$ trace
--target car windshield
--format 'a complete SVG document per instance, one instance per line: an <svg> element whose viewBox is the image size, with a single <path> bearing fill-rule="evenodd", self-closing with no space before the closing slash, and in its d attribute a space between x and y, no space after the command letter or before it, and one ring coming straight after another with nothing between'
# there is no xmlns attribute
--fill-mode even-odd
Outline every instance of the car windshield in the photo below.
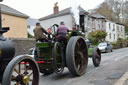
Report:
<svg viewBox="0 0 128 85"><path fill-rule="evenodd" d="M30 49L29 51L29 55L34 55L34 49Z"/></svg>
<svg viewBox="0 0 128 85"><path fill-rule="evenodd" d="M107 43L100 43L98 46L100 47L107 46Z"/></svg>

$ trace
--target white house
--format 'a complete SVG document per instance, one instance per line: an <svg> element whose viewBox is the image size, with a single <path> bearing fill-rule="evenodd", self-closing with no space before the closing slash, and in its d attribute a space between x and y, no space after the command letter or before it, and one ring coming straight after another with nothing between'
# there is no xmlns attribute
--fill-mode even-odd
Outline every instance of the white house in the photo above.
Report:
<svg viewBox="0 0 128 85"><path fill-rule="evenodd" d="M106 41L113 42L117 41L118 38L125 38L125 28L122 24L116 23L106 19L105 17L97 13L93 13L89 14L91 17L91 23L90 21L91 25L90 29L91 28L90 30L93 31L98 30L102 30L106 32L107 34L106 38L105 39Z"/></svg>
<svg viewBox="0 0 128 85"><path fill-rule="evenodd" d="M39 19L40 22L42 26L46 29L47 29L53 25L54 24L58 24L59 25L62 20L68 28L71 29L72 29L73 25L74 27L75 22L73 21L75 21L72 14L71 10L71 6L70 8L67 8L63 10L59 11L59 7L57 5L56 7L55 5L53 14L47 16ZM88 16L88 12L83 9L84 8L79 7L80 14L79 12L80 18L80 26L84 31L85 29L85 23L88 23L86 22L85 21L85 16Z"/></svg>
<svg viewBox="0 0 128 85"><path fill-rule="evenodd" d="M107 34L106 41L114 42L117 41L118 38L123 38L124 40L125 36L125 27L122 25L118 23L113 22L109 20L107 20L106 25L106 30Z"/></svg>
<svg viewBox="0 0 128 85"><path fill-rule="evenodd" d="M92 31L98 30L102 30L105 31L106 27L106 18L103 16L97 13L93 13L89 14L91 18L92 22L91 20L91 27Z"/></svg>
<svg viewBox="0 0 128 85"><path fill-rule="evenodd" d="M33 31L35 27L37 22L39 22L39 20L31 18L30 18L26 20L28 21L27 22L28 26L27 25L27 30L30 35L34 36L34 35Z"/></svg>
<svg viewBox="0 0 128 85"><path fill-rule="evenodd" d="M119 23L116 23L117 34L117 38L123 38L124 40L125 36L125 26Z"/></svg>

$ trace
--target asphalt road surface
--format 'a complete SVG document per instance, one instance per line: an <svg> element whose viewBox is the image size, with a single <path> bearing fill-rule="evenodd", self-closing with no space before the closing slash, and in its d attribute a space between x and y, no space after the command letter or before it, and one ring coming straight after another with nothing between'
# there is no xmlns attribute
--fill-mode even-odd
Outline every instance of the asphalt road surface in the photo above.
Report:
<svg viewBox="0 0 128 85"><path fill-rule="evenodd" d="M113 52L109 53L104 53L102 54L102 58L100 66L96 68L96 67L93 66L92 60L93 59L89 58L88 67L86 74L82 75L84 76L78 77L73 77L70 73L66 67L65 70L63 73L64 74L59 75L55 74L55 73L51 75L45 76L42 74L40 74L40 81L39 85L113 85L127 70L128 72L128 48L124 48L122 49L114 50Z"/></svg>

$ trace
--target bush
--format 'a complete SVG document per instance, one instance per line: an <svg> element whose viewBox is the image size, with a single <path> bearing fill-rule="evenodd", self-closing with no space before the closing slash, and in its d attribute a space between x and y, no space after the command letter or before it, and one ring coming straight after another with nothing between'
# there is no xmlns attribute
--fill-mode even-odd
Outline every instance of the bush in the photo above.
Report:
<svg viewBox="0 0 128 85"><path fill-rule="evenodd" d="M117 42L114 42L112 43L113 49L117 49L118 47L117 46Z"/></svg>
<svg viewBox="0 0 128 85"><path fill-rule="evenodd" d="M32 36L32 35L28 33L28 38L34 38L34 36Z"/></svg>
<svg viewBox="0 0 128 85"><path fill-rule="evenodd" d="M91 31L88 35L88 38L92 44L93 45L98 45L98 43L104 41L106 36L107 36L107 33L101 30L97 30L92 32Z"/></svg>
<svg viewBox="0 0 128 85"><path fill-rule="evenodd" d="M114 49L121 48L128 47L128 40L119 38L117 41L118 42L113 42L112 44Z"/></svg>

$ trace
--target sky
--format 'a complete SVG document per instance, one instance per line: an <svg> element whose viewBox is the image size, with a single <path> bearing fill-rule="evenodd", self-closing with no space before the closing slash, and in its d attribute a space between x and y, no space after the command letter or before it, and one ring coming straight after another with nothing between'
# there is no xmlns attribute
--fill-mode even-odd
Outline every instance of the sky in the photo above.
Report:
<svg viewBox="0 0 128 85"><path fill-rule="evenodd" d="M55 1L56 2L58 2L59 10L62 10L66 8L71 7L72 3L74 0L3 0L3 2L0 2L0 4L4 4L9 6L29 16L32 18L34 18L38 19L53 13L53 9ZM78 4L83 8L88 11L88 10L96 8L96 7L100 4L105 0L77 0Z"/></svg>

